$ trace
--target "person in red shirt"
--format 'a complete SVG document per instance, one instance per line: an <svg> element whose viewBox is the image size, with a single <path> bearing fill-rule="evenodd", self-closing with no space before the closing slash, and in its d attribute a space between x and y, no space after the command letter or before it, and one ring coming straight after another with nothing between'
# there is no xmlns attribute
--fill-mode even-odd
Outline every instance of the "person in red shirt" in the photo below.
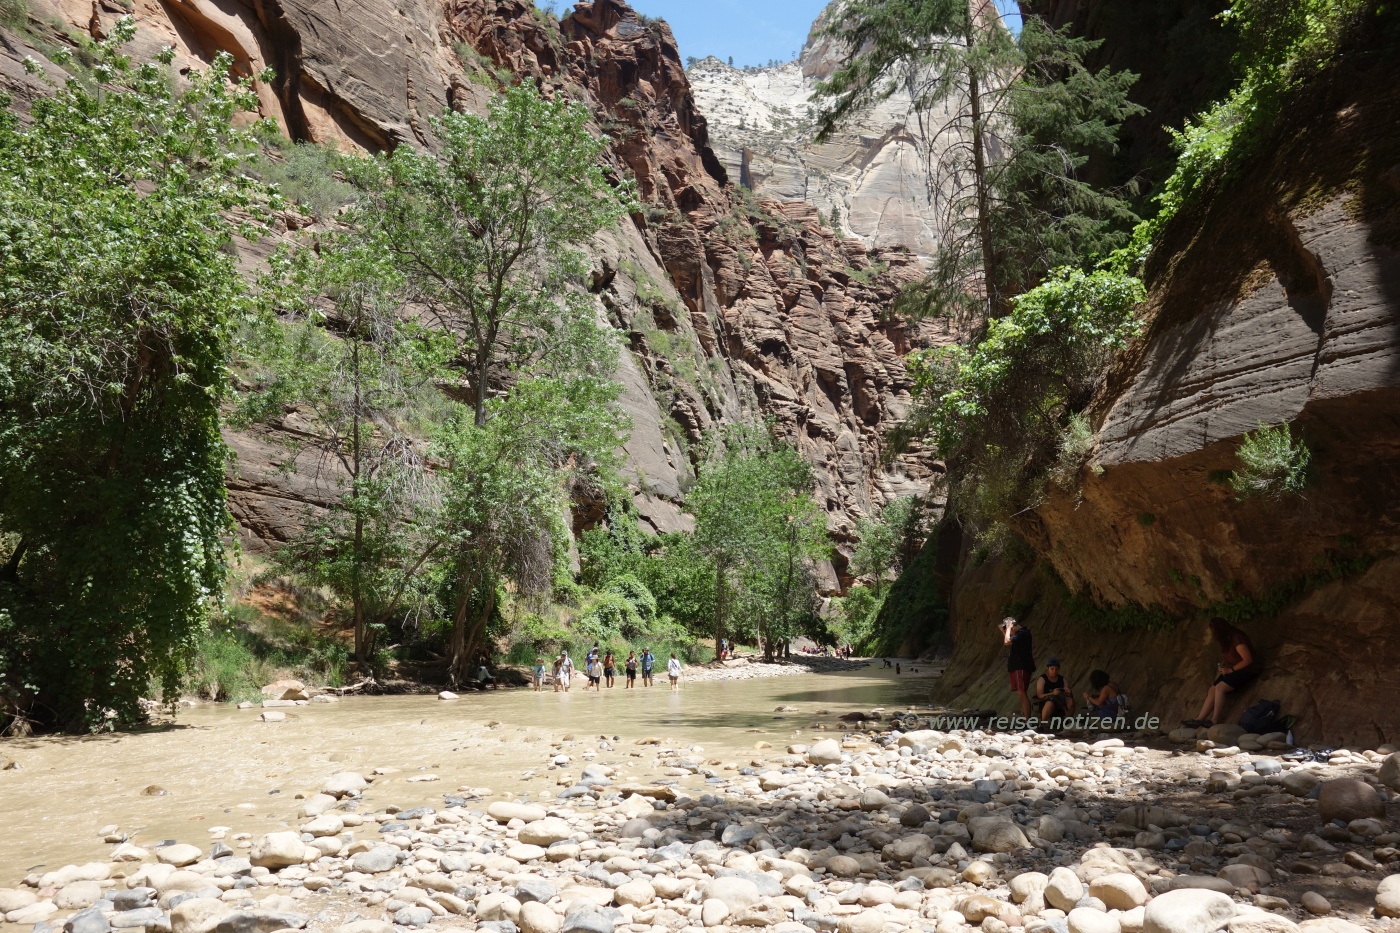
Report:
<svg viewBox="0 0 1400 933"><path fill-rule="evenodd" d="M1251 642L1245 633L1217 616L1209 621L1211 633L1221 653L1222 661L1217 667L1217 676L1208 690L1198 718L1181 721L1184 726L1209 728L1220 721L1223 716L1227 697L1230 693L1245 688L1259 676Z"/></svg>

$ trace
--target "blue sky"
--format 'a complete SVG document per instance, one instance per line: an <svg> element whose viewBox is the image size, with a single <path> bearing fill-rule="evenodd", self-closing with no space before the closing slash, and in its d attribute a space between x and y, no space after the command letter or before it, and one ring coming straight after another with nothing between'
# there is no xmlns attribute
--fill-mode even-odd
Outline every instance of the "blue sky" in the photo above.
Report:
<svg viewBox="0 0 1400 933"><path fill-rule="evenodd" d="M735 66L764 65L771 59L790 61L803 46L812 23L829 0L630 0L632 6L642 14L667 19L676 37L682 57L715 55L723 61L732 55ZM1015 0L996 0L1000 9L1015 11Z"/></svg>

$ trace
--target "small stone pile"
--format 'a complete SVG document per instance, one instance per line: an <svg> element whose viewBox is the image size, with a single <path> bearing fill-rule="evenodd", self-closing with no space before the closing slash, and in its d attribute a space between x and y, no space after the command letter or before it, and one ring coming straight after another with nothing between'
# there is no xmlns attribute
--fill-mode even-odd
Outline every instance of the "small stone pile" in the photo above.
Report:
<svg viewBox="0 0 1400 933"><path fill-rule="evenodd" d="M935 731L912 715L896 715L882 731L851 733L777 751L760 742L748 764L706 758L703 749L646 737L625 754L613 745L555 741L541 767L557 773L557 794L473 804L461 790L434 808L369 807L375 774L339 773L302 798L300 825L256 836L215 827L208 848L178 842L140 848L112 826L100 831L114 846L105 860L30 876L18 887L0 890L0 913L7 923L34 925L34 933L274 933L297 930L368 933L457 929L503 933L652 933L759 928L788 933L972 933L1361 933L1365 924L1381 930L1400 909L1400 837L1388 815L1391 791L1400 791L1400 756L1386 749L1300 764L1243 752L1243 740L1177 736L1210 747L1184 753L1129 746L1119 737L1076 742L1045 735ZM1314 889L1324 882L1366 898L1366 910L1335 907ZM628 759L646 759L665 776L646 784L627 777Z"/></svg>

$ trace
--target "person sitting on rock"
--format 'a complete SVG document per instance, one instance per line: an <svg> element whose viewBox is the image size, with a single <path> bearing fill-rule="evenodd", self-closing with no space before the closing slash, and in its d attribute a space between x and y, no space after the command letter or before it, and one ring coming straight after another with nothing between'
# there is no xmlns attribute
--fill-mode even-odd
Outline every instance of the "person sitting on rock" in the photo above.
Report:
<svg viewBox="0 0 1400 933"><path fill-rule="evenodd" d="M1209 728L1222 720L1228 694L1246 687L1258 677L1253 648L1249 638L1245 633L1222 618L1214 616L1209 623L1212 636L1222 656L1222 661L1217 667L1217 675L1208 691L1197 719L1182 720L1183 726Z"/></svg>
<svg viewBox="0 0 1400 933"><path fill-rule="evenodd" d="M1035 699L1040 705L1040 719L1047 722L1057 717L1066 717L1072 713L1072 691L1066 678L1061 674L1059 658L1047 659L1045 672L1037 679L1035 687Z"/></svg>
<svg viewBox="0 0 1400 933"><path fill-rule="evenodd" d="M1109 674L1102 670L1094 670L1090 676L1090 690L1085 692L1083 696L1089 708L1089 715L1109 719L1116 719L1120 714L1123 696L1117 684L1113 682Z"/></svg>

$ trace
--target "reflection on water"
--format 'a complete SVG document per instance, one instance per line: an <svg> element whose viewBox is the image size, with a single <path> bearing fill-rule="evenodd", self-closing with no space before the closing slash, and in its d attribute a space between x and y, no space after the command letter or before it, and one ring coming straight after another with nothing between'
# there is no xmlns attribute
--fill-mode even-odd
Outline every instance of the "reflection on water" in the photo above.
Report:
<svg viewBox="0 0 1400 933"><path fill-rule="evenodd" d="M633 779L644 780L659 776L650 751L635 758L637 739L651 737L704 746L706 756L732 760L766 740L779 750L790 741L810 741L818 711L829 709L832 716L853 710L924 703L931 680L873 667L862 672L687 683L674 695L664 686L561 694L516 690L467 695L446 703L434 697L357 697L287 710L287 722L259 723L257 713L220 705L182 711L175 726L113 736L37 738L2 742L0 752L19 761L22 770L0 771L0 887L11 885L33 868L102 859L111 849L97 838L97 829L114 822L140 845L171 838L204 846L214 826L257 835L295 824L298 793L314 792L327 775L342 770L401 769L375 782L365 795L365 806L438 804L461 785L537 795L554 790L557 773L546 770L552 741L571 733L576 739L563 750L574 756L596 746L600 737L620 737L614 752L602 751L597 760L616 765ZM797 707L797 712L775 712L778 706ZM437 781L410 781L431 773Z"/></svg>

